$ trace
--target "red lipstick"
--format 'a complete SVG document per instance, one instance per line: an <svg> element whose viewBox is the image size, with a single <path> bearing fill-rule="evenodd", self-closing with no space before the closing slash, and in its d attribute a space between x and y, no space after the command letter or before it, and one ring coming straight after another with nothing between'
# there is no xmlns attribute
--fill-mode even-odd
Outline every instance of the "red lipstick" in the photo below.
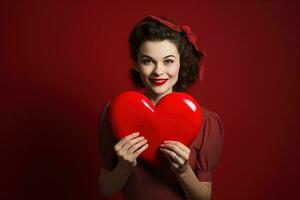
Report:
<svg viewBox="0 0 300 200"><path fill-rule="evenodd" d="M150 82L154 85L158 86L162 85L168 81L168 79L156 78L149 78Z"/></svg>

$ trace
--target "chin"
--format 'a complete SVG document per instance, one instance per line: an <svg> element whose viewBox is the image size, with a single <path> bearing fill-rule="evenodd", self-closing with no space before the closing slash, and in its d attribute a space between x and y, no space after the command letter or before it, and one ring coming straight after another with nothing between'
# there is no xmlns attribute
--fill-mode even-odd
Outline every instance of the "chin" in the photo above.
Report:
<svg viewBox="0 0 300 200"><path fill-rule="evenodd" d="M161 87L149 86L151 87L147 89L149 89L154 93L158 95L164 94L168 92L170 89L170 87Z"/></svg>
<svg viewBox="0 0 300 200"><path fill-rule="evenodd" d="M152 90L155 94L160 95L161 95L167 92L169 90Z"/></svg>

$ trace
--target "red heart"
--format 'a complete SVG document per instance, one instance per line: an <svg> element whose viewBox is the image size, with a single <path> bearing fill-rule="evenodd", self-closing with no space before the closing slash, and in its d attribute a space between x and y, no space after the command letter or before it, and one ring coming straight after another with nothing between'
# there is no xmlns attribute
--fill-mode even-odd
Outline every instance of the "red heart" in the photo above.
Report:
<svg viewBox="0 0 300 200"><path fill-rule="evenodd" d="M148 98L142 94L134 91L128 91L120 94L113 99L110 107L112 127L116 137L118 140L134 132L138 132L148 140L149 147L139 156L149 164L156 167L161 164L159 146L166 140L176 140L188 146L195 138L199 132L202 120L202 116L201 107L193 97L185 93L177 92L173 92L166 95L154 106Z"/></svg>

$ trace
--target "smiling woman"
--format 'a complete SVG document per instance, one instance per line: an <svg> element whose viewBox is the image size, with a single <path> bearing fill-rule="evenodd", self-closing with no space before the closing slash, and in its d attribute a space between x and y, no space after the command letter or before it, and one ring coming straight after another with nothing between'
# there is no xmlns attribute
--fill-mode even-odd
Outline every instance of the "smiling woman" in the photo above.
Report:
<svg viewBox="0 0 300 200"><path fill-rule="evenodd" d="M176 45L168 40L161 41L146 41L141 45L137 62L134 62L134 68L140 75L140 77L148 90L146 95L152 99L155 105L157 103L155 97L156 97L170 93L173 91L173 87L176 83L178 79L179 72L180 66L180 56L178 51Z"/></svg>
<svg viewBox="0 0 300 200"><path fill-rule="evenodd" d="M197 79L200 72L200 79L202 79L204 71L202 63L205 53L196 46L189 40L195 40L196 36L192 34L189 28L181 30L175 21L168 19L170 24L169 26L166 26L161 23L156 22L162 19L155 16L149 16L138 23L131 33L129 39L130 48L130 52L131 58L133 62L134 67L128 71L135 87L138 88L145 88L145 86L136 67L136 65L143 54L144 50L147 51L147 49L153 47L157 42L164 42L160 45L163 45L169 47L170 54L177 54L176 59L179 63L180 67L178 76L178 80L173 87L173 91L178 91L178 92L187 90ZM163 56L169 55L167 49L160 51ZM153 60L152 56L145 53L147 57ZM152 43L150 45L144 43ZM179 29L179 31L174 31L174 29L177 30ZM156 44L156 49L159 47ZM182 26L186 28L188 26ZM173 29L169 27L173 27ZM160 57L157 59L161 59ZM175 46L176 48L172 47Z"/></svg>
<svg viewBox="0 0 300 200"><path fill-rule="evenodd" d="M157 150L157 154L165 156L169 165L154 170L138 159L142 152L147 151L150 142L141 134L134 132L118 140L114 136L109 109L110 101L103 108L99 122L100 145L102 164L99 180L101 190L104 195L111 196L122 190L126 200L154 200L167 199L178 200L189 199L202 200L211 198L213 171L219 160L223 144L223 127L219 115L201 105L202 118L200 130L193 142L188 147L179 141L169 139L164 141ZM145 96L149 98L154 106L165 96L175 91L182 92L188 89L196 80L200 71L200 80L203 74L201 65L204 54L196 45L196 38L189 27L185 25L181 26L174 21L166 18L149 15L137 24L132 31L129 38L131 56L133 65L129 72L134 85L138 88L143 88Z"/></svg>

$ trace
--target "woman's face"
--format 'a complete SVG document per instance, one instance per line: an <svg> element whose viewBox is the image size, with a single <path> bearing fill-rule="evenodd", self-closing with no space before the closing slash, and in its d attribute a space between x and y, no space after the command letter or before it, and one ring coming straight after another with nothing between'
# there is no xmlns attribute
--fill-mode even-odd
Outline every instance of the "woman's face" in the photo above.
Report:
<svg viewBox="0 0 300 200"><path fill-rule="evenodd" d="M168 40L164 40L162 41L148 41L144 42L140 48L138 56L138 61L135 65L135 69L140 72L140 76L147 89L151 90L152 93L159 95L166 94L172 92L172 89L178 79L180 64L180 56L178 51L176 45Z"/></svg>

